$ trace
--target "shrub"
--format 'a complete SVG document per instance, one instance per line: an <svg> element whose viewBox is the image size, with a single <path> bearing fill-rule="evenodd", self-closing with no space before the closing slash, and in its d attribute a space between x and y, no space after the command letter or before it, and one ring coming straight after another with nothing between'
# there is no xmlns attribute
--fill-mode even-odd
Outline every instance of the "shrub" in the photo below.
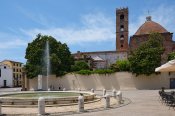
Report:
<svg viewBox="0 0 175 116"><path fill-rule="evenodd" d="M109 69L104 69L106 70L102 69L99 69L97 70L92 71L88 70L82 70L75 72L78 74L84 75L97 74L109 74L114 73L114 71Z"/></svg>
<svg viewBox="0 0 175 116"><path fill-rule="evenodd" d="M98 69L98 70L93 71L94 73L101 74L109 74L114 73L114 71L109 69L104 69L106 70L102 69Z"/></svg>
<svg viewBox="0 0 175 116"><path fill-rule="evenodd" d="M71 71L76 71L85 70L89 70L89 67L87 63L83 61L78 61L76 62L75 63L75 64L71 66Z"/></svg>
<svg viewBox="0 0 175 116"><path fill-rule="evenodd" d="M114 72L118 72L119 70L118 66L115 64L117 63L113 64L110 66L110 69L114 71Z"/></svg>
<svg viewBox="0 0 175 116"><path fill-rule="evenodd" d="M111 65L110 69L112 69L114 71L130 71L130 64L128 60L120 60L116 61L116 63Z"/></svg>
<svg viewBox="0 0 175 116"><path fill-rule="evenodd" d="M130 69L130 64L128 60L118 60L116 63L119 69L119 71L129 71Z"/></svg>
<svg viewBox="0 0 175 116"><path fill-rule="evenodd" d="M89 75L93 73L92 71L88 70L81 70L77 72L78 74L85 75Z"/></svg>

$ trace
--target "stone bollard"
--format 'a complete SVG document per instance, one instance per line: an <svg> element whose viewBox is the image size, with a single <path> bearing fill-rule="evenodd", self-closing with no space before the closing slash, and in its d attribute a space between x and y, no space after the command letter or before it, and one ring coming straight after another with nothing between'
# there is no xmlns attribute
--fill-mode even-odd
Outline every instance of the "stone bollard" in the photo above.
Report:
<svg viewBox="0 0 175 116"><path fill-rule="evenodd" d="M91 92L94 93L94 89L92 87Z"/></svg>
<svg viewBox="0 0 175 116"><path fill-rule="evenodd" d="M111 95L107 94L103 97L105 98L105 103L104 108L106 109L110 107L110 96Z"/></svg>
<svg viewBox="0 0 175 116"><path fill-rule="evenodd" d="M38 116L41 116L45 114L45 101L44 97L40 97L38 100Z"/></svg>
<svg viewBox="0 0 175 116"><path fill-rule="evenodd" d="M116 98L116 91L117 90L113 89L113 97Z"/></svg>
<svg viewBox="0 0 175 116"><path fill-rule="evenodd" d="M0 116L2 115L2 105L1 107L2 103L0 100Z"/></svg>
<svg viewBox="0 0 175 116"><path fill-rule="evenodd" d="M122 92L120 91L117 92L118 103L121 104L122 102Z"/></svg>
<svg viewBox="0 0 175 116"><path fill-rule="evenodd" d="M103 90L103 96L107 95L106 94L106 90L104 88Z"/></svg>
<svg viewBox="0 0 175 116"><path fill-rule="evenodd" d="M84 112L84 96L82 95L83 96L79 96L78 99L78 112Z"/></svg>
<svg viewBox="0 0 175 116"><path fill-rule="evenodd" d="M66 88L63 88L63 91L66 91Z"/></svg>

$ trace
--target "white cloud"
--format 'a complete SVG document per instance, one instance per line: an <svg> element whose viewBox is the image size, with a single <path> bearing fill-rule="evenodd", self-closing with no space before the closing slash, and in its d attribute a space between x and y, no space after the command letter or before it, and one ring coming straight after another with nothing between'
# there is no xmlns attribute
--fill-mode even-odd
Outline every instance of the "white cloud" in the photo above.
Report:
<svg viewBox="0 0 175 116"><path fill-rule="evenodd" d="M111 28L111 25L113 29L115 27L114 23L115 23L113 19L112 18L107 16L102 13L99 12L94 14L89 14L82 16L81 21L82 21L85 26L86 24L86 28L87 27L93 28L92 27L94 28L99 27L105 28L103 27L107 28L105 27Z"/></svg>
<svg viewBox="0 0 175 116"><path fill-rule="evenodd" d="M51 22L53 22L48 20L48 16L46 16L42 14L30 12L30 11L22 7L18 6L16 8L26 17L32 21L45 27L50 27L51 26Z"/></svg>
<svg viewBox="0 0 175 116"><path fill-rule="evenodd" d="M4 43L0 45L0 49L8 49L15 48L23 46L26 46L28 44L26 42L20 39L16 39L14 40L1 42Z"/></svg>
<svg viewBox="0 0 175 116"><path fill-rule="evenodd" d="M70 44L81 44L87 42L94 42L107 41L111 41L115 40L115 23L113 19L104 15L105 14L100 13L97 13L93 14L88 14L81 17L81 22L82 26L80 27L68 27L60 28L58 27L45 29L41 29L37 28L29 30L21 29L22 32L27 35L33 38L39 33L46 35L50 35L54 37L60 41Z"/></svg>
<svg viewBox="0 0 175 116"><path fill-rule="evenodd" d="M0 32L0 41L1 39L0 51L1 57L0 55L0 60L7 59L19 60L20 61L25 62L24 58L23 58L25 54L25 49L27 46L27 42L31 42L32 38L35 38L38 33L41 33L45 35L50 35L54 37L60 41L63 42L70 44L77 45L85 46L87 42L93 42L97 43L98 42L115 41L115 20L101 13L96 13L94 14L88 14L81 17L80 18L80 25L82 26L77 26L63 27L63 28L51 26L50 28L48 27L44 29L43 28L27 29L16 29L8 27L9 32L8 33L4 32ZM47 21L46 24L43 22L45 21L41 21L43 25L46 25L47 25Z"/></svg>
<svg viewBox="0 0 175 116"><path fill-rule="evenodd" d="M22 46L26 46L27 45L27 41L24 40L24 38L23 40L21 36L14 35L9 33L0 32L0 36L1 34L0 38L1 42L0 49L10 49L17 48Z"/></svg>
<svg viewBox="0 0 175 116"><path fill-rule="evenodd" d="M167 31L171 32L175 32L175 27L174 29L175 21L175 6L168 6L162 5L156 8L151 9L150 15L152 16L152 20L158 23L163 26L163 27L167 29ZM144 13L137 18L139 19L135 21L130 23L129 27L130 35L133 35L137 30L146 20L146 18L147 14L145 13Z"/></svg>
<svg viewBox="0 0 175 116"><path fill-rule="evenodd" d="M170 32L175 32L175 27L174 29L175 21L175 11L174 13L175 9L175 6L167 6L161 5L163 6L159 6L156 10L155 8L151 14L153 16L152 19L157 22L161 24L163 26Z"/></svg>
<svg viewBox="0 0 175 116"><path fill-rule="evenodd" d="M130 22L129 25L129 35L131 36L135 34L135 33L138 29L145 21L145 15L143 16L144 15L140 16L139 16L137 20L134 22Z"/></svg>
<svg viewBox="0 0 175 116"><path fill-rule="evenodd" d="M45 35L50 35L54 37L60 41L66 43L70 45L71 44L75 46L78 45L85 47L87 42L92 42L92 44L99 42L104 42L102 43L109 42L115 42L115 25L116 27L115 20L115 16L111 17L99 12L97 13L92 13L84 15L80 18L80 22L78 26L60 27L55 27L54 25L50 24L49 23L50 27L46 26L43 30L43 28L23 29L23 28L19 30L17 29L9 28L10 32L6 33L0 32L0 41L1 39L0 52L2 58L3 53L9 53L9 51L17 51L23 49L21 50L24 50L19 53L24 55L24 53L25 49L28 42L31 42L31 39L36 37L37 33L41 33ZM175 21L175 6L166 6L162 5L154 9L150 9L150 15L152 16L152 20L159 23L163 26L169 31L171 32L175 32L175 27L174 29ZM130 35L133 35L141 25L145 22L147 14L145 13L144 13L139 16L135 17L135 20L129 22L129 31ZM48 21L43 18L46 18L41 15L39 17L40 20L35 20L39 18L33 15L29 15L28 17L37 22L42 24L43 26L47 24L48 26ZM20 57L22 56L17 56L15 52L16 58ZM13 55L9 54L9 56L13 57ZM111 45L107 45L105 46L109 46Z"/></svg>
<svg viewBox="0 0 175 116"><path fill-rule="evenodd" d="M27 45L28 42L27 41L25 38L26 37L24 37L20 35L20 37L16 32L15 34L13 33L0 32L0 42L1 40L0 49L0 61L4 60L5 59L14 60L18 61L25 62L24 57L25 53L25 49ZM21 58L22 57L24 58Z"/></svg>
<svg viewBox="0 0 175 116"><path fill-rule="evenodd" d="M116 18L107 16L104 14L99 12L97 13L93 13L87 14L82 16L80 20L81 26L60 27L56 27L52 26L49 28L42 29L40 28L36 28L27 30L25 29L21 29L22 32L28 36L28 38L35 38L35 36L39 33L46 35L50 35L54 37L60 41L69 44L79 44L81 45L87 42L98 42L111 41L111 42L115 41L115 19ZM173 32L175 32L174 24L175 22L175 7L173 6L166 6L162 5L156 8L150 9L150 15L152 16L152 20L159 23L160 24L165 27L168 31ZM129 23L129 35L133 35L141 25L145 22L147 14L146 12L135 18L137 20L131 21ZM44 24L44 22L45 22L47 26L47 22L44 21L40 21ZM41 19L44 20L44 18Z"/></svg>

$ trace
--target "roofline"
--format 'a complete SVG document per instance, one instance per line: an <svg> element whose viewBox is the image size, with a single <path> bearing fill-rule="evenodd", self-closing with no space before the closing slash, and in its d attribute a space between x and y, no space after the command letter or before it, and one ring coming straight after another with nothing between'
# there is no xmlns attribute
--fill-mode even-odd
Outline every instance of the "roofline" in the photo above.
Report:
<svg viewBox="0 0 175 116"><path fill-rule="evenodd" d="M152 22L157 24L165 30L165 33L169 31L166 29L160 24L156 22L151 20L152 21L148 21L146 20L137 30L134 34L135 35L139 35L141 34L137 34L140 29L141 31L141 29L144 25L145 24L148 22Z"/></svg>
<svg viewBox="0 0 175 116"><path fill-rule="evenodd" d="M10 60L4 60L1 62L7 61L15 63L19 63L22 64L24 63L16 61Z"/></svg>
<svg viewBox="0 0 175 116"><path fill-rule="evenodd" d="M1 61L0 64L1 65L10 67L8 66L10 65L5 64L4 65Z"/></svg>
<svg viewBox="0 0 175 116"><path fill-rule="evenodd" d="M116 50L112 51L99 51L87 52L79 52L85 54L89 54L102 53L111 53L124 52L129 52L126 50L127 51ZM77 52L78 53L73 53L72 55L79 53Z"/></svg>
<svg viewBox="0 0 175 116"><path fill-rule="evenodd" d="M144 35L148 36L152 33L148 34L135 35L130 36L130 38L134 37L135 36L139 36L137 37L142 36L146 36ZM162 33L156 32L154 33L165 34L170 34L168 33L173 34L172 32L166 32Z"/></svg>

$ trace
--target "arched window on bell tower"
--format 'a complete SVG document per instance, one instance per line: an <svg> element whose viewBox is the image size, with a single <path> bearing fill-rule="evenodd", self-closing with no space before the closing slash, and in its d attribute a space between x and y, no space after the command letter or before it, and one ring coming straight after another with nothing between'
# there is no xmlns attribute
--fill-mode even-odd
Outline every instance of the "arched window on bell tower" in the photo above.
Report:
<svg viewBox="0 0 175 116"><path fill-rule="evenodd" d="M124 31L124 25L121 25L120 27L120 31Z"/></svg>
<svg viewBox="0 0 175 116"><path fill-rule="evenodd" d="M124 35L121 35L120 38L120 40L124 40Z"/></svg>
<svg viewBox="0 0 175 116"><path fill-rule="evenodd" d="M124 35L122 35L121 34L120 39L121 48L123 48L124 44Z"/></svg>
<svg viewBox="0 0 175 116"><path fill-rule="evenodd" d="M121 48L123 48L124 42L124 40L120 40Z"/></svg>
<svg viewBox="0 0 175 116"><path fill-rule="evenodd" d="M122 13L120 16L120 20L124 20L124 15Z"/></svg>

